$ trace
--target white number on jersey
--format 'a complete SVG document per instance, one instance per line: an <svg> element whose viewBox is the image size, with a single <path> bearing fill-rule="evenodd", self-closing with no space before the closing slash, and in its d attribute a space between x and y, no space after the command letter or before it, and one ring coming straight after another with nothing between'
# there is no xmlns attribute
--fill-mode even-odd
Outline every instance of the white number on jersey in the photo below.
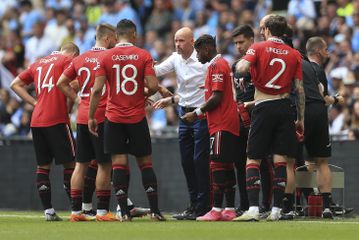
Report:
<svg viewBox="0 0 359 240"><path fill-rule="evenodd" d="M120 93L121 91L126 95L131 96L129 95L133 95L137 92L138 88L138 84L136 80L134 79L136 78L138 73L137 69L134 65L130 64L125 65L120 72L120 66L119 64L115 64L112 68L114 68L116 71L116 94ZM131 92L126 89L126 85L128 82L132 82L134 86ZM126 71L129 68L133 70L133 72L132 76L127 76ZM122 84L121 81L121 76L123 79Z"/></svg>
<svg viewBox="0 0 359 240"><path fill-rule="evenodd" d="M86 72L86 77L82 87L79 93L79 96L82 97L89 97L90 95L90 93L84 93L84 91L90 79L91 75L91 74L90 70L86 67L81 67L78 71L78 76L80 76L83 71Z"/></svg>
<svg viewBox="0 0 359 240"><path fill-rule="evenodd" d="M91 71L86 67L81 67L78 71L78 75L79 77L84 70L86 73L86 75L85 80L81 89L79 93L79 96L82 98L89 97L90 95L90 93L84 93L85 90L87 85L88 84L91 77ZM104 85L102 93L103 96L106 90L106 85ZM91 90L92 92L92 87Z"/></svg>
<svg viewBox="0 0 359 240"><path fill-rule="evenodd" d="M210 137L210 154L213 154L213 147L215 139L215 137Z"/></svg>
<svg viewBox="0 0 359 240"><path fill-rule="evenodd" d="M41 92L41 89L46 88L49 93L55 85L53 83L53 75L49 80L48 78L52 69L54 65L55 64L51 64L46 73L43 79L41 78L42 72L42 68L41 66L36 69L38 72L38 87L37 85L38 90L38 94L42 93Z"/></svg>
<svg viewBox="0 0 359 240"><path fill-rule="evenodd" d="M281 68L277 74L265 85L267 88L280 89L281 89L281 86L277 85L274 84L275 81L282 75L286 68L286 64L283 59L277 58L273 58L269 64L271 66L273 66L275 62L279 62L281 64Z"/></svg>

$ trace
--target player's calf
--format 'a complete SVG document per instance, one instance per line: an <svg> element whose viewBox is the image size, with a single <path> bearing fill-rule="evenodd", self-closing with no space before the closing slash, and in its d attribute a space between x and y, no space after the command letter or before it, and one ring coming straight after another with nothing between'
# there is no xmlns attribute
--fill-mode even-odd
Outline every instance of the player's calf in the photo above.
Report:
<svg viewBox="0 0 359 240"><path fill-rule="evenodd" d="M129 184L128 180L127 173L129 170L128 166L126 165L117 164L113 164L113 185L115 193L118 203L119 204L121 208L121 212L122 216L128 215L126 216L130 216L129 210L127 205L128 191L128 184Z"/></svg>

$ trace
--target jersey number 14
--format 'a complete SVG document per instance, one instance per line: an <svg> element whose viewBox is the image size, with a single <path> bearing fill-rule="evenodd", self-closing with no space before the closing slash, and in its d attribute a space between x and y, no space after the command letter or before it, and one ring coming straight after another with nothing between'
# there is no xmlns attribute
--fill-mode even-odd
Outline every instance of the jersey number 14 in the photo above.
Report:
<svg viewBox="0 0 359 240"><path fill-rule="evenodd" d="M37 84L38 94L42 93L41 92L41 89L47 88L47 92L50 92L53 88L55 86L53 83L53 77L52 75L49 79L49 76L53 68L54 64L51 64L48 69L43 79L42 78L42 66L36 68L36 69L38 72L38 77Z"/></svg>

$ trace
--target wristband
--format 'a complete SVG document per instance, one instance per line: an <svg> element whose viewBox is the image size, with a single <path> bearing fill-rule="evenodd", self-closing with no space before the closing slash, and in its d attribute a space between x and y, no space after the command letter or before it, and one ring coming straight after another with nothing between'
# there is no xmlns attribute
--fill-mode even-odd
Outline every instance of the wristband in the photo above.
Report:
<svg viewBox="0 0 359 240"><path fill-rule="evenodd" d="M174 104L175 104L175 97L173 95L171 98L171 103Z"/></svg>
<svg viewBox="0 0 359 240"><path fill-rule="evenodd" d="M198 117L199 116L203 114L203 113L199 107L194 110L194 111Z"/></svg>

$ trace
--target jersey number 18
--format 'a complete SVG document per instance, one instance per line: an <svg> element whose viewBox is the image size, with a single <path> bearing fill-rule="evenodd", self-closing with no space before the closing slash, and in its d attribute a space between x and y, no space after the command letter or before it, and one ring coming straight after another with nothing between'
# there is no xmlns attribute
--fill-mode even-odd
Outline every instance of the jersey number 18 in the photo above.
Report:
<svg viewBox="0 0 359 240"><path fill-rule="evenodd" d="M138 84L136 80L137 75L138 73L137 69L134 65L130 64L125 65L121 70L121 68L120 64L116 64L111 68L115 69L116 73L116 94L122 92L126 95L131 96L129 95L133 95L137 92L138 88ZM130 92L126 88L126 84L130 82L133 83L134 87ZM126 73L127 68L128 69L132 69L132 76L128 76ZM121 79L122 77L123 81Z"/></svg>

